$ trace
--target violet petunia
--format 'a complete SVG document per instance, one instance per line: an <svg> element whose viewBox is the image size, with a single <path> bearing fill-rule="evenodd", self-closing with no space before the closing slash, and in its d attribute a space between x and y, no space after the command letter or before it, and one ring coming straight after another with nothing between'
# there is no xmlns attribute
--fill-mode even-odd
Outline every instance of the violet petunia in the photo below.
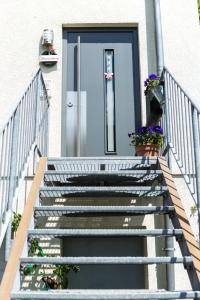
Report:
<svg viewBox="0 0 200 300"><path fill-rule="evenodd" d="M153 73L149 75L149 79L152 80L158 80L159 79L157 75Z"/></svg>
<svg viewBox="0 0 200 300"><path fill-rule="evenodd" d="M154 132L159 134L163 134L163 129L159 126L154 126Z"/></svg>
<svg viewBox="0 0 200 300"><path fill-rule="evenodd" d="M144 127L146 126L142 127L141 127L137 129L137 133L141 134L147 132L148 128L149 127Z"/></svg>

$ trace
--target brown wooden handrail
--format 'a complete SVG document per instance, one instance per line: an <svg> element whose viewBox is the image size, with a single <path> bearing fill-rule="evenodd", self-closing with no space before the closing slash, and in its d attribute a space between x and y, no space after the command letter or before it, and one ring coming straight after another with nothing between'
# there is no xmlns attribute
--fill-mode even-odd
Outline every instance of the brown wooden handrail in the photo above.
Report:
<svg viewBox="0 0 200 300"><path fill-rule="evenodd" d="M30 190L25 208L23 213L22 218L20 223L12 246L10 255L5 270L2 280L0 288L0 300L9 300L12 289L16 275L17 270L24 245L27 238L27 233L33 214L33 210L39 191L41 183L43 179L43 175L46 167L47 158L45 157L40 159L38 167Z"/></svg>
<svg viewBox="0 0 200 300"><path fill-rule="evenodd" d="M158 160L160 167L161 171L162 170L166 185L167 185L170 196L172 203L174 206L176 215L178 219L180 227L181 227L185 241L193 261L194 268L198 279L200 284L200 250L196 241L195 237L193 233L188 219L186 214L181 200L179 196L172 176L169 169L166 161L164 157L159 157Z"/></svg>

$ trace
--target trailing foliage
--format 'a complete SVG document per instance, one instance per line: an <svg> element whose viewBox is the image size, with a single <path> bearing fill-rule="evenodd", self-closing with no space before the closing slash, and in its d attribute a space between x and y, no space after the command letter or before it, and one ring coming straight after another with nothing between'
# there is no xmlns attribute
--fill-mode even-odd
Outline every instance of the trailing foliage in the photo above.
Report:
<svg viewBox="0 0 200 300"><path fill-rule="evenodd" d="M200 19L200 0L198 0L198 7L199 17L199 21Z"/></svg>
<svg viewBox="0 0 200 300"><path fill-rule="evenodd" d="M146 80L144 81L145 91L144 89L144 93L146 96L148 92L153 88L159 85L160 83L160 77L159 77L155 74L150 74Z"/></svg>
<svg viewBox="0 0 200 300"><path fill-rule="evenodd" d="M58 278L59 284L62 289L67 289L68 287L69 280L68 278L68 274L70 271L74 271L76 273L80 271L80 267L77 265L56 265L53 271L53 276L56 276Z"/></svg>
<svg viewBox="0 0 200 300"><path fill-rule="evenodd" d="M34 239L30 239L29 242L30 242L29 255L36 255L40 257L44 257L45 255L41 246L40 247L39 242L36 238Z"/></svg>
<svg viewBox="0 0 200 300"><path fill-rule="evenodd" d="M13 213L13 218L12 222L11 227L12 234L14 234L17 230L19 226L20 220L21 222L22 215L18 213L14 212Z"/></svg>

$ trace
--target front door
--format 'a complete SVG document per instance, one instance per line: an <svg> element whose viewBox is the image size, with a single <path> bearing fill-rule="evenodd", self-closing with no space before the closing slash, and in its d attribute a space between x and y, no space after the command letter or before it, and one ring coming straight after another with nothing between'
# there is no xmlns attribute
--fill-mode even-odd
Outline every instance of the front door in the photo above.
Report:
<svg viewBox="0 0 200 300"><path fill-rule="evenodd" d="M137 30L108 30L91 31L81 30L73 31L67 30L64 33L64 54L66 61L64 81L65 90L64 97L65 113L63 125L65 126L65 142L66 156L93 156L116 155L124 156L133 155L133 149L128 138L128 132L134 131L136 124L140 123L140 107L139 84L138 59L138 53Z"/></svg>

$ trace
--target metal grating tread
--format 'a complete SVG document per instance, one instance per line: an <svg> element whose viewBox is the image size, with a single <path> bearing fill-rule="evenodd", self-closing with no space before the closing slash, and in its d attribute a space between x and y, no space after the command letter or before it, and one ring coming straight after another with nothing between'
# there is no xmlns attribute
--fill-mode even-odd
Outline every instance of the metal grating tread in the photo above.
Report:
<svg viewBox="0 0 200 300"><path fill-rule="evenodd" d="M83 172L73 171L69 172L63 171L49 171L45 172L44 177L45 183L56 183L58 182L63 184L66 183L71 184L75 182L95 181L99 180L104 181L109 181L113 182L118 181L124 182L125 181L129 181L134 182L132 181L140 182L151 181L159 178L163 175L161 170L131 170L129 171L95 171L97 172L91 171L81 171Z"/></svg>
<svg viewBox="0 0 200 300"><path fill-rule="evenodd" d="M132 290L128 289L124 290L119 289L113 290L77 290L73 290L67 289L69 290L57 290L39 291L41 292L33 291L24 291L16 292L11 294L11 299L48 299L48 300L52 299L83 300L119 300L148 299L196 299L200 298L200 291L191 291L183 290L179 291L151 290Z"/></svg>
<svg viewBox="0 0 200 300"><path fill-rule="evenodd" d="M99 215L105 214L106 215L122 215L126 214L130 215L147 214L160 214L164 213L165 214L174 212L175 210L173 206L40 206L34 208L34 217L49 217L64 216L62 215L69 216L84 216L85 214L93 216L98 214Z"/></svg>
<svg viewBox="0 0 200 300"><path fill-rule="evenodd" d="M140 169L157 169L157 165L158 159L155 157L136 157L131 157L90 157L84 158L86 157L76 157L78 158L71 157L55 159L56 158L48 158L48 170L71 171L96 171L103 170L108 171L108 170L112 171Z"/></svg>
<svg viewBox="0 0 200 300"><path fill-rule="evenodd" d="M34 230L29 230L28 233L29 237L38 237L36 238L45 237L61 237L68 236L72 237L89 236L106 236L104 237L113 236L166 236L182 236L182 230L180 229L154 229L150 230L146 229L32 229Z"/></svg>
<svg viewBox="0 0 200 300"><path fill-rule="evenodd" d="M81 186L73 187L75 186L72 186L68 187L42 187L40 190L40 197L65 197L68 195L79 195L84 196L89 194L95 196L109 195L122 196L128 196L126 195L134 196L132 195L139 196L151 196L153 197L162 195L167 193L168 191L167 187L165 186L157 186L153 187L149 186L139 186L135 187L129 186L106 186L108 187L102 186Z"/></svg>
<svg viewBox="0 0 200 300"><path fill-rule="evenodd" d="M135 265L148 264L170 264L183 263L184 265L188 264L191 265L192 263L192 257L188 256L182 257L168 257L164 256L162 257L33 257L21 258L21 264L23 264L30 263L39 265L44 264L54 264L52 265L61 264L86 264L84 265L93 264L131 264Z"/></svg>

